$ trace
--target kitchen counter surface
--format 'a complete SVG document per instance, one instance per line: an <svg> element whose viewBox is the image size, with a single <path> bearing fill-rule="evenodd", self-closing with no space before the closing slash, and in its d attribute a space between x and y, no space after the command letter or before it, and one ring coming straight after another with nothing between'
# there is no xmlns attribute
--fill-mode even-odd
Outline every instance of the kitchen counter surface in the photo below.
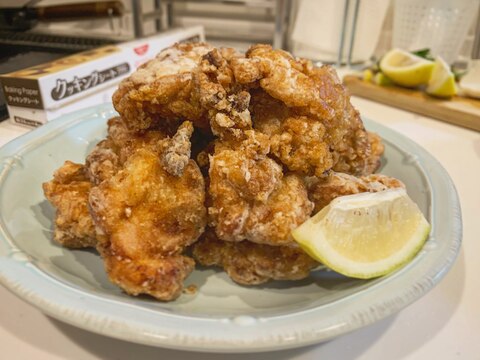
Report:
<svg viewBox="0 0 480 360"><path fill-rule="evenodd" d="M395 315L364 328L322 344L298 349L258 354L240 354L236 355L204 354L161 349L134 344L97 335L68 325L44 315L0 286L0 337L1 359L27 359L140 359L213 360L226 358L235 360L334 359L390 360L403 359L466 359L480 359L480 259L480 220L480 133L355 97L351 100L363 116L381 123L407 136L419 144L436 157L449 173L455 184L460 198L463 218L463 244L456 263L439 285L415 303ZM29 130L3 121L0 125L0 146Z"/></svg>

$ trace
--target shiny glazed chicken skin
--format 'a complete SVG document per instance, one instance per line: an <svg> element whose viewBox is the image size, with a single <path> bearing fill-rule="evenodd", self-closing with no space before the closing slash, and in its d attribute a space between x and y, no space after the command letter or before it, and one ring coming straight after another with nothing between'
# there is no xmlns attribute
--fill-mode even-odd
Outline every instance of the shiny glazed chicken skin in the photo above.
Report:
<svg viewBox="0 0 480 360"><path fill-rule="evenodd" d="M184 280L195 268L195 260L202 265L222 267L233 281L246 285L260 284L270 280L298 280L306 277L318 264L297 246L290 233L337 196L404 186L398 180L373 173L378 169L384 148L378 135L367 132L345 89L330 66L315 67L309 60L295 58L287 52L264 45L254 45L244 54L229 48L215 48L205 43L175 44L139 68L120 84L112 99L119 116L108 120L108 136L98 143L82 164L65 163L44 186L45 195L56 209L55 241L72 248L95 246L102 257L110 280L131 295L148 294L162 301L175 300L182 292Z"/></svg>

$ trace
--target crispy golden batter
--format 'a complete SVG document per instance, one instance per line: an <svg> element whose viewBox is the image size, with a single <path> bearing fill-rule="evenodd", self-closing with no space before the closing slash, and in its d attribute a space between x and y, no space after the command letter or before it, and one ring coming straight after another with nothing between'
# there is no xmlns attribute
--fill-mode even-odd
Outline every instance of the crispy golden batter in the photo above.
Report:
<svg viewBox="0 0 480 360"><path fill-rule="evenodd" d="M207 230L201 240L194 245L193 254L195 259L201 264L205 266L221 266L235 282L245 285L252 285L264 283L270 280L299 280L307 277L312 269L316 267L318 263L297 247L281 246L271 246L244 241L235 243L218 240L212 231Z"/></svg>
<svg viewBox="0 0 480 360"><path fill-rule="evenodd" d="M193 133L193 127L191 122L184 122L179 128L175 135L171 138L166 138L160 141L162 165L167 172L175 176L182 176L184 169L190 161L191 151L191 144L190 139Z"/></svg>
<svg viewBox="0 0 480 360"><path fill-rule="evenodd" d="M90 195L90 206L99 236L99 250L105 260L107 271L111 280L120 286L128 293L135 295L142 293L149 294L161 300L172 300L180 294L184 277L188 275L193 268L193 260L181 256L182 250L196 240L204 230L206 220L204 180L196 163L192 160L186 165L181 176L173 176L162 168L158 155L148 149L139 149L127 159L121 170L113 177L104 181L98 186L92 189ZM130 273L135 269L139 274Z"/></svg>
<svg viewBox="0 0 480 360"><path fill-rule="evenodd" d="M193 271L195 263L193 259L182 255L174 255L163 257L141 257L133 260L128 257L124 257L108 249L100 250L105 263L105 267L109 276L110 280L131 295L148 294L159 300L166 301L172 300L178 297L182 292L184 279Z"/></svg>
<svg viewBox="0 0 480 360"><path fill-rule="evenodd" d="M378 134L371 132L367 131L369 144L370 142L371 152L370 156L368 159L367 165L366 174L372 174L380 168L381 164L381 158L384 152L385 148L381 138Z"/></svg>
<svg viewBox="0 0 480 360"><path fill-rule="evenodd" d="M92 184L97 185L103 181L112 177L118 170L120 166L118 153L119 149L117 148L112 140L107 138L99 142L87 156L85 165L88 178Z"/></svg>
<svg viewBox="0 0 480 360"><path fill-rule="evenodd" d="M286 104L289 107L305 109L307 113L323 119L329 119L334 116L334 112L328 105L326 101L322 98L318 87L313 80L305 70L306 63L294 59L292 55L287 52L278 49L274 50L270 45L254 45L246 53L246 59L238 59L234 64L234 73L235 77L240 83L245 84L259 81L260 86L270 95ZM251 70L256 67L254 71Z"/></svg>
<svg viewBox="0 0 480 360"><path fill-rule="evenodd" d="M103 180L111 178L116 173L129 157L139 149L146 148L152 149L153 151L158 152L162 146L161 141L167 137L163 131L152 129L147 131L135 132L129 130L126 120L120 117L115 117L108 120L108 135L106 139L99 142L87 157L86 160L87 173L91 182L96 185L100 184Z"/></svg>
<svg viewBox="0 0 480 360"><path fill-rule="evenodd" d="M335 147L334 158L334 163L333 170L339 172L347 173L357 176L365 175L369 174L368 170L369 160L371 157L371 149L368 135L365 129L358 113L352 106L349 106L349 130L344 137L341 142L337 143Z"/></svg>
<svg viewBox="0 0 480 360"><path fill-rule="evenodd" d="M246 53L246 60L238 60L237 62L240 66L234 67L234 75L244 81L258 81L261 88L274 98L279 100L289 108L294 114L310 117L324 125L326 130L326 141L334 152L337 145L344 140L345 135L350 132L352 119L350 118L353 114L350 110L351 106L349 97L333 69L328 66L316 67L309 61L301 59L294 59L292 55L282 50L275 50L267 45L254 45ZM242 76L241 72L256 73L251 71L253 65L259 69L256 77Z"/></svg>
<svg viewBox="0 0 480 360"><path fill-rule="evenodd" d="M332 172L329 176L323 179L311 178L307 179L309 198L315 205L314 213L319 211L334 199L340 196L349 195L365 192L376 192L394 188L404 188L405 186L402 182L394 178L379 174L375 174L359 177L342 173L338 173Z"/></svg>
<svg viewBox="0 0 480 360"><path fill-rule="evenodd" d="M243 131L251 129L251 118L248 108L250 100L250 93L236 83L230 63L234 59L240 56L232 49L226 48L224 49L213 49L203 57L200 66L194 76L195 89L201 105L207 112L213 134L225 140L230 138L237 139L243 139Z"/></svg>
<svg viewBox="0 0 480 360"><path fill-rule="evenodd" d="M43 188L45 196L56 209L54 240L66 247L73 248L81 248L95 246L96 242L96 238L95 229L87 206L89 193L91 188L91 184L85 174L85 167L80 164L76 164L70 161L66 161L63 166L56 170L53 179L43 184Z"/></svg>
<svg viewBox="0 0 480 360"><path fill-rule="evenodd" d="M141 66L131 75L120 84L112 99L116 110L127 120L127 126L133 130L143 130L149 128L154 124L162 121L181 118L194 122L198 127L206 127L208 123L203 109L200 105L195 93L193 91L192 74L196 69L202 56L212 49L207 43L185 43L175 45L162 51L152 60Z"/></svg>
<svg viewBox="0 0 480 360"><path fill-rule="evenodd" d="M299 115L295 115L295 111L287 107L281 102L262 91L253 91L252 102L250 108L255 129L270 137L271 154L283 164L291 171L295 171L305 175L312 175L321 176L324 172L332 167L332 156L325 138L325 127L321 122L317 121L310 117Z"/></svg>
<svg viewBox="0 0 480 360"><path fill-rule="evenodd" d="M235 150L222 143L216 146L215 153L210 162L209 179L209 224L214 228L217 235L221 240L230 241L241 241L246 239L256 243L279 245L292 243L290 232L308 218L313 208L312 204L308 199L306 189L302 179L296 174L283 175L281 166L265 155L269 149L265 146L266 136L251 130L245 134L250 137Z"/></svg>
<svg viewBox="0 0 480 360"><path fill-rule="evenodd" d="M325 99L334 112L334 117L324 122L327 130L327 134L330 138L330 146L333 152L334 170L359 176L369 174L367 164L371 155L370 143L358 111L352 106L348 92L342 84L335 71L332 67L327 65L319 67L314 67L310 65L305 67L307 74L312 78L319 89L321 98Z"/></svg>
<svg viewBox="0 0 480 360"><path fill-rule="evenodd" d="M293 239L290 232L308 219L313 209L313 204L309 201L305 185L303 181L298 175L292 174L287 174L283 178L278 188L271 194L266 203L256 203L251 207L249 216L245 225L246 235L246 239L256 243L265 244L276 245L293 244Z"/></svg>

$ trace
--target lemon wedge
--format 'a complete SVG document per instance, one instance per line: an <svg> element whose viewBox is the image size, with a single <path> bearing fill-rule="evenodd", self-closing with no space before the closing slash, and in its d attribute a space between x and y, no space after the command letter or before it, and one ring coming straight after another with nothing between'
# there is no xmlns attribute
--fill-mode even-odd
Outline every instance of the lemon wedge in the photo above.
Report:
<svg viewBox="0 0 480 360"><path fill-rule="evenodd" d="M457 88L454 75L451 70L449 65L440 57L437 57L435 61L434 66L428 86L426 92L431 95L441 97L449 97L453 96L457 94Z"/></svg>
<svg viewBox="0 0 480 360"><path fill-rule="evenodd" d="M335 199L318 213L292 232L293 237L310 256L337 272L350 277L366 279L385 275L399 268L410 261L422 247L428 237L430 230L429 224L417 206L409 197L404 189L393 189L374 193L363 193L339 197Z"/></svg>
<svg viewBox="0 0 480 360"><path fill-rule="evenodd" d="M393 49L384 56L380 62L380 68L384 74L397 84L408 87L413 87L424 84L427 84L430 78L434 66L434 62L425 59L400 49Z"/></svg>

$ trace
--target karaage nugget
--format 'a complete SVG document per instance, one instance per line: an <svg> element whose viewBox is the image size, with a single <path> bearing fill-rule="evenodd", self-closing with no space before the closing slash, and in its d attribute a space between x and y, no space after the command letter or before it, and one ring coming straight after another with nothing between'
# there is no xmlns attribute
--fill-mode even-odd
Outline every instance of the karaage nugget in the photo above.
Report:
<svg viewBox="0 0 480 360"><path fill-rule="evenodd" d="M126 79L121 82L112 99L115 108L126 121L129 128L136 131L149 128L156 123L180 118L191 121L198 127L208 127L208 120L193 90L192 75L198 65L202 56L212 49L210 45L203 43L183 43L177 44L162 51L153 59L142 65Z"/></svg>
<svg viewBox="0 0 480 360"><path fill-rule="evenodd" d="M55 171L53 179L48 182L43 183L43 190L46 197L56 210L54 236L54 240L66 247L71 248L79 248L92 247L96 245L96 239L95 228L87 206L89 193L91 189L91 184L86 175L86 171L84 165L66 161L60 168Z"/></svg>
<svg viewBox="0 0 480 360"><path fill-rule="evenodd" d="M225 270L232 280L243 285L252 285L264 283L270 280L299 280L307 277L312 269L319 264L298 247L282 246L273 246L261 244L256 244L248 241L236 242L235 243L218 240L212 230L207 230L200 240L193 246L193 254L195 259L201 264L205 266L220 266Z"/></svg>
<svg viewBox="0 0 480 360"><path fill-rule="evenodd" d="M326 132L325 127L322 123L310 117L300 115L296 115L294 110L290 109L280 101L275 99L261 90L252 91L252 99L250 109L252 116L254 128L264 134L268 135L270 139L270 153L290 170L305 175L311 175L322 176L324 172L331 168L333 164L332 159L332 155L325 136Z"/></svg>
<svg viewBox="0 0 480 360"><path fill-rule="evenodd" d="M170 300L176 298L181 292L183 280L193 270L194 261L181 255L185 247L195 242L203 231L206 222L205 195L205 186L203 177L196 163L192 160L186 165L181 176L170 175L162 166L158 154L146 149L139 149L127 159L121 170L112 178L104 181L98 186L92 189L90 195L90 207L99 235L99 250L105 261L107 272L111 280L130 294L137 295L143 293L149 294L161 300Z"/></svg>
<svg viewBox="0 0 480 360"><path fill-rule="evenodd" d="M285 51L272 49L269 45L255 45L248 50L245 58L232 59L231 64L236 80L244 86L250 85L254 89L256 84L276 102L270 99L257 90L251 90L252 99L250 111L254 127L272 136L272 153L292 171L300 171L305 175L320 175L331 168L358 175L367 175L370 170L369 162L371 157L370 143L359 114L350 103L350 97L331 66L314 67L311 62L301 59L296 59Z"/></svg>
<svg viewBox="0 0 480 360"><path fill-rule="evenodd" d="M124 162L134 153L139 149L148 148L153 151L158 152L161 146L160 142L167 137L165 132L154 128L142 131L133 131L128 128L126 119L119 117L114 117L108 120L108 133L107 138L98 143L86 158L86 163L87 173L91 182L96 185L100 184L104 180L110 178L118 172Z"/></svg>
<svg viewBox="0 0 480 360"><path fill-rule="evenodd" d="M261 88L265 90L268 94L284 103L289 107L307 110L305 112L323 119L328 119L333 118L334 114L333 110L321 96L318 88L313 80L304 71L304 63L297 60L288 52L278 49L274 49L269 45L263 45L259 44L251 47L246 53L246 59L243 58L232 60L234 76L239 83L246 85L258 81Z"/></svg>
<svg viewBox="0 0 480 360"><path fill-rule="evenodd" d="M371 148L368 136L358 111L353 107L350 101L350 96L338 77L335 70L330 66L326 65L319 67L309 65L305 67L305 72L313 79L319 90L321 96L327 102L334 112L334 117L325 121L327 133L331 140L330 144L333 154L334 170L358 176L370 174L369 163L371 156Z"/></svg>
<svg viewBox="0 0 480 360"><path fill-rule="evenodd" d="M215 229L216 234L221 240L238 242L246 239L256 243L279 245L289 244L293 242L290 232L309 218L314 205L309 201L303 179L295 174L283 175L282 167L272 159L266 156L269 147L261 143L268 142L268 137L252 130L246 132L248 140L244 141L240 147L233 149L221 143L215 147L215 153L210 160L208 198L209 225Z"/></svg>

